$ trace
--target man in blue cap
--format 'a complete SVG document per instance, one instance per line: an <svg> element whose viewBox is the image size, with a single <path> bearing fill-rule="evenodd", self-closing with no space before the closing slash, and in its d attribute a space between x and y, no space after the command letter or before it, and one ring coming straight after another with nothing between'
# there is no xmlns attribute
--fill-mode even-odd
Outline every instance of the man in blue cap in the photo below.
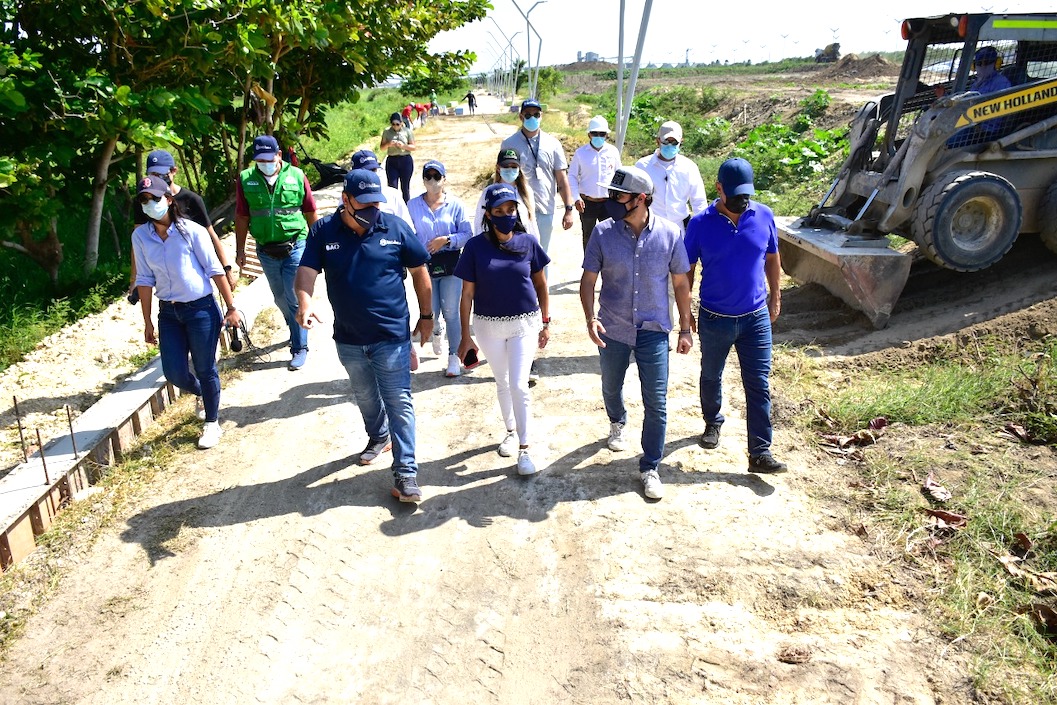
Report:
<svg viewBox="0 0 1057 705"><path fill-rule="evenodd" d="M307 361L308 347L307 331L298 325L297 299L293 287L294 279L304 248L309 228L317 220L316 205L308 180L303 171L283 161L278 143L272 135L260 135L253 142L253 166L241 172L236 188L236 262L241 267L245 265L247 235L252 234L256 242L258 257L277 307L284 317L289 329L291 357L288 367L291 371L299 370Z"/></svg>
<svg viewBox="0 0 1057 705"><path fill-rule="evenodd" d="M383 180L382 185L382 193L386 200L378 206L384 212L390 213L399 217L407 223L410 227L414 228L414 223L407 206L399 190L390 186ZM352 169L367 169L377 173L382 180L383 168L373 151L364 149L353 153L351 160Z"/></svg>
<svg viewBox="0 0 1057 705"><path fill-rule="evenodd" d="M425 265L430 256L411 229L402 220L378 208L385 200L378 175L372 170L355 169L346 174L341 206L312 227L295 279L299 324L309 330L321 321L313 306L314 284L319 273L325 271L328 297L332 306L334 338L339 359L349 375L353 396L362 416L369 439L359 458L360 465L372 464L384 451L393 450L394 495L402 502L418 502L423 498L417 482L417 465L415 455L415 418L411 395L411 355L410 316L404 288L404 269L410 273L421 313L413 334L423 341L431 336L433 324L431 281Z"/></svg>
<svg viewBox="0 0 1057 705"><path fill-rule="evenodd" d="M705 426L700 442L706 449L717 448L724 419L722 413L722 375L731 346L737 351L744 390L750 472L783 472L787 468L770 453L773 434L769 382L772 354L772 322L778 318L781 306L780 278L781 274L776 224L771 209L750 199L754 192L752 167L745 159L735 158L726 160L719 168L716 186L719 197L689 221L684 240L690 265L689 278L692 287L697 262L701 266L700 309L696 325L701 347L700 399Z"/></svg>
<svg viewBox="0 0 1057 705"><path fill-rule="evenodd" d="M980 48L974 53L973 66L976 71L976 76L967 90L985 95L1007 89L1012 85L1008 77L997 71L1002 63L996 47L988 45ZM960 130L950 137L947 143L949 147L958 147L984 143L998 138L1006 119L999 116Z"/></svg>

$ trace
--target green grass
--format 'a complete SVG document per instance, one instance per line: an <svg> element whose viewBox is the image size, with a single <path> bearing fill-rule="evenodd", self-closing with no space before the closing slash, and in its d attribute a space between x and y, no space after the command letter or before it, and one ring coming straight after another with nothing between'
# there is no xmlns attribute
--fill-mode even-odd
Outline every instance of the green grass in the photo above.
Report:
<svg viewBox="0 0 1057 705"><path fill-rule="evenodd" d="M364 145L377 153L382 131L388 126L390 114L401 110L409 101L394 88L380 88L364 91L361 95L360 100L354 103L344 103L328 110L326 117L328 134L318 139L303 137L300 142L310 156L324 162L345 162L351 154ZM315 175L315 170L307 165L310 181Z"/></svg>

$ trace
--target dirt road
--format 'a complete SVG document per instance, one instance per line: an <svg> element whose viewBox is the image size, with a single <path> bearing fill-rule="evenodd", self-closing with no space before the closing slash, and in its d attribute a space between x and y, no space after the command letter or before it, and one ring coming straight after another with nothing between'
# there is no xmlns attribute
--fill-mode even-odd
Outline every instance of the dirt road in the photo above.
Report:
<svg viewBox="0 0 1057 705"><path fill-rule="evenodd" d="M427 346L413 385L424 501L417 509L391 499L388 464L364 469L354 461L367 439L327 332L312 333L310 363L299 373L289 373L281 349L222 391L222 445L192 455L162 479L151 496L95 543L9 651L0 678L0 703L188 704L301 703L783 703L956 703L966 700L961 666L917 617L909 594L855 535L843 510L813 504L805 492L811 485L838 482L779 427L775 453L792 465L788 474L762 478L746 473L743 406L735 369L728 370L728 421L718 450L698 448L697 353L672 357L667 456L660 472L668 493L660 503L643 498L634 454L607 451L596 351L585 337L578 300L579 226L553 239L552 292L553 337L539 364L544 379L534 388L534 456L543 473L525 480L494 450L503 434L488 366L449 381ZM491 164L501 140L512 129L480 116L436 120L419 133L418 164L433 156L445 162L454 192L472 205L471 177ZM633 367L629 384L631 438L638 438L642 414Z"/></svg>

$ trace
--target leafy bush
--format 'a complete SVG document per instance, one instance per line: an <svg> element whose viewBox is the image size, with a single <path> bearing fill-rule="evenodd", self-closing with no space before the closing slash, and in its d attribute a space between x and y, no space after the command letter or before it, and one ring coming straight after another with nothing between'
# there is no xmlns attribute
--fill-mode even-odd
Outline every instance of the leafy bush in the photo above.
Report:
<svg viewBox="0 0 1057 705"><path fill-rule="evenodd" d="M825 171L827 163L845 147L846 129L834 130L812 130L806 137L793 128L778 122L771 122L753 129L734 151L734 155L747 159L754 167L756 188L772 189L782 184L802 184L806 182L816 182Z"/></svg>

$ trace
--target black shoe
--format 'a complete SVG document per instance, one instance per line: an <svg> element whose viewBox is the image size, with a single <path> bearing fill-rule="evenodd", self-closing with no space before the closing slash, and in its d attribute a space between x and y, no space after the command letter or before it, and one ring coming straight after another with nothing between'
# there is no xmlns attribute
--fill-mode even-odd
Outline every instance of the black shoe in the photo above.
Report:
<svg viewBox="0 0 1057 705"><path fill-rule="evenodd" d="M389 436L379 439L370 439L367 446L361 453L358 461L360 465L368 465L372 463L383 453L390 450L392 446Z"/></svg>
<svg viewBox="0 0 1057 705"><path fill-rule="evenodd" d="M397 498L402 502L412 502L416 503L422 501L422 495L415 476L398 476L395 480L394 488L391 491L392 495Z"/></svg>
<svg viewBox="0 0 1057 705"><path fill-rule="evenodd" d="M777 460L769 453L764 453L756 456L750 456L749 461L749 471L756 473L778 473L785 472L787 468L786 464Z"/></svg>
<svg viewBox="0 0 1057 705"><path fill-rule="evenodd" d="M534 386L538 381L540 377L537 368L535 359L530 365L529 378L529 385Z"/></svg>
<svg viewBox="0 0 1057 705"><path fill-rule="evenodd" d="M712 424L706 423L706 427L704 432L700 438L700 444L703 448L710 449L715 449L718 445L720 436L721 424Z"/></svg>

